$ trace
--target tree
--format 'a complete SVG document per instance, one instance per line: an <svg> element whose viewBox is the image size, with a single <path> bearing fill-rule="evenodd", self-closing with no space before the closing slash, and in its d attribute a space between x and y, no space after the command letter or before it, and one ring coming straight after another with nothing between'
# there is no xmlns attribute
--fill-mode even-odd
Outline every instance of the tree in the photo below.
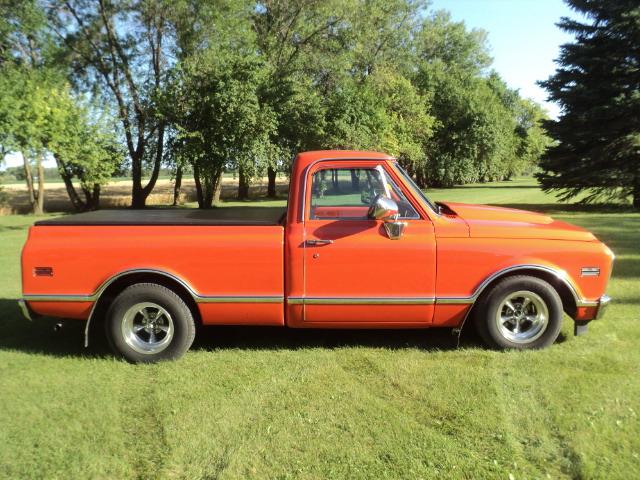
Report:
<svg viewBox="0 0 640 480"><path fill-rule="evenodd" d="M425 147L426 161L413 171L420 186L435 186L448 187L458 183L499 180L518 174L536 162L547 144L540 126L541 112L532 110L529 103L522 100L517 91L510 89L496 72L489 71L491 60L486 42L486 33L480 30L467 30L463 22L452 22L447 12L436 12L425 19L414 40L416 70L413 74L409 74L421 95L430 98L430 112L436 119L431 140Z"/></svg>
<svg viewBox="0 0 640 480"><path fill-rule="evenodd" d="M48 102L53 89L50 80L44 74L21 67L9 67L3 69L0 76L0 143L5 151L21 153L24 163L24 173L32 212L41 215L44 211L44 171L43 162L47 154L46 146L49 138L47 132L48 127L53 120Z"/></svg>
<svg viewBox="0 0 640 480"><path fill-rule="evenodd" d="M640 6L636 0L566 0L570 7L585 17L580 21L563 17L557 25L563 30L575 35L575 41L562 46L555 74L541 84L549 92L549 99L558 102L562 109L558 120L547 122L546 126L555 142L541 163L542 171L538 178L544 190L558 191L561 199L570 199L585 191L584 201L633 197L633 206L640 210Z"/></svg>
<svg viewBox="0 0 640 480"><path fill-rule="evenodd" d="M117 168L123 161L124 151L114 133L113 122L100 116L87 105L82 104L70 94L69 87L54 92L52 109L55 109L55 123L49 126L48 130L50 135L47 148L53 155L56 161L59 173L63 181L73 207L78 211L99 209L101 187L110 180ZM78 179L83 198L79 195L73 183L74 179Z"/></svg>
<svg viewBox="0 0 640 480"><path fill-rule="evenodd" d="M336 69L341 61L341 42L348 25L347 18L353 14L354 0L315 0L304 2L293 0L266 0L257 3L252 15L255 41L259 56L264 65L264 74L258 93L261 103L275 113L277 125L270 140L279 152L267 167L268 181L268 197L276 196L276 170L286 167L297 151L319 148L324 120L324 114L318 89L318 72L326 73L329 68Z"/></svg>
<svg viewBox="0 0 640 480"><path fill-rule="evenodd" d="M47 69L48 52L52 46L50 38L44 30L45 20L44 12L35 0L9 0L0 4L0 96L0 141L3 151L18 151L22 154L25 176L30 203L33 213L43 214L44 196L44 170L42 162L46 153L44 145L46 138L42 130L49 120L46 103L51 86L51 71Z"/></svg>
<svg viewBox="0 0 640 480"><path fill-rule="evenodd" d="M363 80L356 78L340 83L328 100L324 143L331 148L382 150L393 155L404 165L415 171L426 162L425 149L430 139L435 120L428 112L430 103L427 98L419 94L408 79L390 70L378 67Z"/></svg>
<svg viewBox="0 0 640 480"><path fill-rule="evenodd" d="M55 3L48 7L49 24L64 47L66 57L78 85L88 82L95 91L99 91L109 100L113 101L121 126L131 164L132 186L132 208L142 208L156 183L163 158L167 122L158 111L156 99L163 92L169 66L166 50L171 2L162 0L131 1L125 0L71 0ZM143 185L145 167L151 168L148 183Z"/></svg>
<svg viewBox="0 0 640 480"><path fill-rule="evenodd" d="M92 118L90 111L71 94L69 86L56 71L41 69L37 70L21 67L3 68L0 80L0 143L6 151L20 152L24 160L24 174L33 213L43 214L45 170L43 166L44 159L54 157L57 163L59 172L64 182L72 204L78 210L98 208L100 186L108 181L122 159L122 153L112 129L101 119ZM74 177L79 180L85 199L80 198L73 184Z"/></svg>
<svg viewBox="0 0 640 480"><path fill-rule="evenodd" d="M517 141L515 161L515 165L508 170L511 175L528 169L530 170L537 166L540 160L548 149L553 143L543 126L543 123L548 120L548 116L541 106L532 100L526 99L518 98L516 108L516 137Z"/></svg>
<svg viewBox="0 0 640 480"><path fill-rule="evenodd" d="M260 167L267 164L274 151L270 139L274 125L273 113L260 104L256 89L260 82L261 66L260 61L241 51L222 51L218 48L213 47L196 55L182 65L182 70L176 78L170 94L174 108L167 114L177 129L177 134L173 147L179 159L187 159L192 164L196 186L198 204L200 208L210 208L219 195L221 178L225 167L238 167L245 178L241 183L247 184L247 180L260 171Z"/></svg>

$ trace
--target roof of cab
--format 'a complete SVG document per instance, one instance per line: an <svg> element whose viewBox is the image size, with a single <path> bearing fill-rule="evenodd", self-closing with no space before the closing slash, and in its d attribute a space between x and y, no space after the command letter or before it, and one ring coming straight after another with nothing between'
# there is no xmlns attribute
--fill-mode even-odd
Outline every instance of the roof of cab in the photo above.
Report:
<svg viewBox="0 0 640 480"><path fill-rule="evenodd" d="M345 150L318 150L298 153L297 162L305 166L317 160L340 160L357 159L380 160L393 160L394 157L384 153L369 151Z"/></svg>

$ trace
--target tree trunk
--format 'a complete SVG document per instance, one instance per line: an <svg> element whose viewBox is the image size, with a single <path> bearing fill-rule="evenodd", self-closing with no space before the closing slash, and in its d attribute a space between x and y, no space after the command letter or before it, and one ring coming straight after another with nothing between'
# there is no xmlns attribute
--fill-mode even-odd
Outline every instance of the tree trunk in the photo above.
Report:
<svg viewBox="0 0 640 480"><path fill-rule="evenodd" d="M27 156L23 153L24 170L25 174L25 178L27 185L28 192L30 205L32 212L35 213L36 203L36 197L33 183L33 179L30 162Z"/></svg>
<svg viewBox="0 0 640 480"><path fill-rule="evenodd" d="M92 188L87 188L83 187L83 191L85 196L85 210L98 210L100 205L100 196L101 188L100 184L94 184Z"/></svg>
<svg viewBox="0 0 640 480"><path fill-rule="evenodd" d="M194 175L194 179L196 186L196 190L198 205L199 208L204 209L211 208L214 203L218 202L220 197L222 168L219 169L212 174L208 174L203 179L201 176L201 170L195 163L193 167Z"/></svg>
<svg viewBox="0 0 640 480"><path fill-rule="evenodd" d="M174 187L173 198L173 206L177 206L180 200L181 187L182 183L182 178L183 170L181 165L177 165Z"/></svg>
<svg viewBox="0 0 640 480"><path fill-rule="evenodd" d="M44 173L44 168L42 162L42 156L38 156L37 159L38 185L37 204L34 213L40 215L44 213L44 180L45 182Z"/></svg>
<svg viewBox="0 0 640 480"><path fill-rule="evenodd" d="M92 201L90 206L91 210L98 210L100 207L101 189L101 185L99 184L95 184L93 190L93 194Z"/></svg>
<svg viewBox="0 0 640 480"><path fill-rule="evenodd" d="M142 159L137 156L132 157L132 199L131 208L136 209L144 208L146 201L146 196L144 196L144 191L142 187Z"/></svg>
<svg viewBox="0 0 640 480"><path fill-rule="evenodd" d="M239 172L238 179L239 177L238 190L238 200L247 200L249 196L249 179L246 174L244 169L241 165L239 168Z"/></svg>
<svg viewBox="0 0 640 480"><path fill-rule="evenodd" d="M146 204L146 200L153 190L158 178L163 157L165 124L164 121L161 121L158 130L158 135L156 141L155 157L152 171L148 183L143 189L143 208Z"/></svg>
<svg viewBox="0 0 640 480"><path fill-rule="evenodd" d="M277 194L276 187L276 182L277 172L273 167L269 166L267 171L268 181L267 196L270 198L275 198Z"/></svg>
<svg viewBox="0 0 640 480"><path fill-rule="evenodd" d="M78 211L82 211L86 208L86 204L82 200L76 191L73 185L72 181L72 177L65 172L58 170L61 176L65 185L66 190L70 200L73 206L74 210Z"/></svg>
<svg viewBox="0 0 640 480"><path fill-rule="evenodd" d="M56 155L56 160L58 167L58 171L64 183L66 191L73 206L74 210L81 211L85 209L86 205L80 197L76 191L73 185L73 176L67 170L65 163Z"/></svg>
<svg viewBox="0 0 640 480"><path fill-rule="evenodd" d="M640 174L637 174L634 180L633 193L633 205L634 209L639 210L640 210Z"/></svg>
<svg viewBox="0 0 640 480"><path fill-rule="evenodd" d="M213 196L212 203L217 204L220 200L222 189L222 171L221 171L216 174L217 176L215 180L215 182L212 187L213 191Z"/></svg>
<svg viewBox="0 0 640 480"><path fill-rule="evenodd" d="M193 166L193 172L196 189L196 195L199 208L205 208L204 203L204 196L202 187L200 179L200 169L195 163Z"/></svg>
<svg viewBox="0 0 640 480"><path fill-rule="evenodd" d="M204 208L212 208L214 201L214 186L210 178L206 178L205 181L204 204Z"/></svg>

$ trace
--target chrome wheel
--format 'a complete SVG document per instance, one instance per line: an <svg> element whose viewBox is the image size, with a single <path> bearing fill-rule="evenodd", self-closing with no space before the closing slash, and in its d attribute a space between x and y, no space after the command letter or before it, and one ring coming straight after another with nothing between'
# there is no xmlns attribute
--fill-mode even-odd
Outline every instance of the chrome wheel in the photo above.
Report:
<svg viewBox="0 0 640 480"><path fill-rule="evenodd" d="M545 331L549 322L549 312L546 304L542 298L534 292L524 290L508 294L502 301L499 306L496 313L495 321L499 331L502 336L509 341L515 343L529 343L539 338Z"/></svg>
<svg viewBox="0 0 640 480"><path fill-rule="evenodd" d="M172 318L166 309L157 304L149 302L142 302L131 306L125 313L122 319L121 328L121 332L124 340L132 349L139 353L146 354L155 354L160 352L169 346L174 334L174 323Z"/></svg>

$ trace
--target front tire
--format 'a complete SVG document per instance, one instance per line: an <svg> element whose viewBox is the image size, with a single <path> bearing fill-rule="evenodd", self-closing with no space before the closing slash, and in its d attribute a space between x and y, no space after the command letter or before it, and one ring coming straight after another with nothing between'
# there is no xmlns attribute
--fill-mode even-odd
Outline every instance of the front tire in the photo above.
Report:
<svg viewBox="0 0 640 480"><path fill-rule="evenodd" d="M195 337L195 326L192 314L188 306L175 292L161 285L148 283L129 286L117 296L108 310L105 323L106 335L110 345L116 354L133 363L149 363L180 358L190 347Z"/></svg>
<svg viewBox="0 0 640 480"><path fill-rule="evenodd" d="M558 336L562 326L563 307L561 299L556 290L548 283L536 277L524 276L513 276L498 282L479 302L476 312L475 324L479 334L488 346L499 349L537 349L544 348L554 343Z"/></svg>

